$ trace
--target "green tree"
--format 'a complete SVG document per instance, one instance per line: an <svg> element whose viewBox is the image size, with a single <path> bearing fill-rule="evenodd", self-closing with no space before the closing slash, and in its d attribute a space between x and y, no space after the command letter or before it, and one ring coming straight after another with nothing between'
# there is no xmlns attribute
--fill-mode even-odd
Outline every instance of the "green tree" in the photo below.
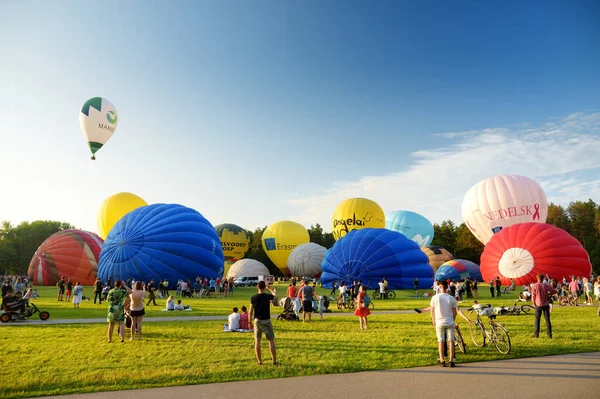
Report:
<svg viewBox="0 0 600 399"><path fill-rule="evenodd" d="M456 251L454 254L455 258L469 260L480 265L480 258L484 248L484 245L474 236L465 223L463 223L456 228Z"/></svg>
<svg viewBox="0 0 600 399"><path fill-rule="evenodd" d="M55 233L67 229L74 228L71 224L57 221L43 221L40 220L32 222L23 222L14 228L9 222L3 222L0 231L0 270L5 270L13 274L26 274L31 259L35 252L42 242Z"/></svg>
<svg viewBox="0 0 600 399"><path fill-rule="evenodd" d="M457 247L457 235L456 226L454 222L450 220L446 220L440 224L442 225L434 224L434 238L431 245L443 247L454 255L456 251Z"/></svg>
<svg viewBox="0 0 600 399"><path fill-rule="evenodd" d="M308 230L310 238L310 242L312 242L322 246L328 249L332 247L336 243L332 233L328 233L324 232L320 224L317 223L316 225L312 225Z"/></svg>
<svg viewBox="0 0 600 399"><path fill-rule="evenodd" d="M568 215L567 211L563 206L550 203L548 207L548 215L546 223L551 224L564 230L570 233L571 227L571 222Z"/></svg>

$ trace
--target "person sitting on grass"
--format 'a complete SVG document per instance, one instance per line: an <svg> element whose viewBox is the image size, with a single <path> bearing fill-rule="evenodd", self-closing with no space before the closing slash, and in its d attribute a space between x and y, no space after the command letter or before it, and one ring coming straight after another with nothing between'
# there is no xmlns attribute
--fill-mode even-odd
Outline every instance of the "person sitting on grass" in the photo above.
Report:
<svg viewBox="0 0 600 399"><path fill-rule="evenodd" d="M166 303L166 309L169 311L174 311L175 309L174 301L174 297L173 296L169 296Z"/></svg>
<svg viewBox="0 0 600 399"><path fill-rule="evenodd" d="M186 308L185 307L181 302L181 300L179 300L178 299L177 304L174 305L174 310L182 311Z"/></svg>
<svg viewBox="0 0 600 399"><path fill-rule="evenodd" d="M237 307L232 308L233 313L228 316L229 330L230 331L238 331L240 328L240 320L241 318Z"/></svg>

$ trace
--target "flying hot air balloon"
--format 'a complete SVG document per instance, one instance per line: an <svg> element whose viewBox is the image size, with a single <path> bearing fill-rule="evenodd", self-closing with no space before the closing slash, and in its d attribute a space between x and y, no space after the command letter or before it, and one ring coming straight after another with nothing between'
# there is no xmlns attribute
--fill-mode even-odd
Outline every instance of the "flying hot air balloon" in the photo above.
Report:
<svg viewBox="0 0 600 399"><path fill-rule="evenodd" d="M418 278L420 288L429 288L433 285L434 269L429 265L427 257L416 243L397 232L382 228L378 229L366 228L364 229L351 231L335 243L332 248L328 250L322 263L322 271L321 280L324 287L330 287L334 281L350 283L355 280L360 281L368 288L375 288L385 276L389 289L404 289L413 288L414 277Z"/></svg>
<svg viewBox="0 0 600 399"><path fill-rule="evenodd" d="M97 224L100 236L105 239L112 228L124 215L133 210L147 205L146 201L134 194L127 192L122 192L112 195L104 200L97 214Z"/></svg>
<svg viewBox="0 0 600 399"><path fill-rule="evenodd" d="M80 110L79 117L80 125L92 154L91 160L95 160L95 154L111 137L115 131L118 125L118 115L115 106L104 98L98 97L93 97L85 102Z"/></svg>
<svg viewBox="0 0 600 399"><path fill-rule="evenodd" d="M97 274L99 257L104 240L94 234L86 231L74 229L68 229L53 234L40 245L31 260L28 270L28 277L36 285L48 286L56 284L61 277L71 278L73 282L80 281L82 285L93 285Z"/></svg>
<svg viewBox="0 0 600 399"><path fill-rule="evenodd" d="M226 262L235 262L243 258L249 249L249 237L247 231L240 227L234 224L221 224L214 227L221 241L221 243Z"/></svg>
<svg viewBox="0 0 600 399"><path fill-rule="evenodd" d="M340 203L337 207L333 215L332 222L333 228L332 232L335 240L339 239L349 232L355 230L366 228L385 228L385 216L382 208L375 202L371 200L363 198L350 198Z"/></svg>
<svg viewBox="0 0 600 399"><path fill-rule="evenodd" d="M387 214L385 218L386 222L385 227L390 230L399 232L407 237L421 246L428 246L432 241L434 237L434 231L433 226L430 221L420 214L414 212L401 210L403 211L394 211Z"/></svg>
<svg viewBox="0 0 600 399"><path fill-rule="evenodd" d="M493 235L505 228L514 224L530 222L545 223L548 212L548 206L546 196L542 188L533 180L524 176L512 175L501 175L488 178L477 183L468 191L463 200L462 207L462 215L466 225L470 230L484 245L488 243Z"/></svg>
<svg viewBox="0 0 600 399"><path fill-rule="evenodd" d="M490 240L481 256L481 272L484 280L488 281L499 276L503 285L509 285L512 278L517 285L525 285L536 281L536 274L544 274L561 281L563 277L576 276L582 276L589 277L592 270L588 254L579 241L564 230L549 224L532 222L509 226L503 229Z"/></svg>
<svg viewBox="0 0 600 399"><path fill-rule="evenodd" d="M281 221L268 226L264 231L261 239L263 248L269 258L286 277L290 275L287 263L288 258L293 249L302 244L308 243L310 240L309 234L306 228L300 224L292 221Z"/></svg>
<svg viewBox="0 0 600 399"><path fill-rule="evenodd" d="M105 282L109 277L114 281L118 279L125 280L130 277L140 281L159 281L168 280L170 289L174 289L178 280L193 280L197 277L218 278L223 272L224 258L219 238L212 224L197 211L178 204L153 204L133 210L120 219L110 232L103 246L98 267L98 276Z"/></svg>

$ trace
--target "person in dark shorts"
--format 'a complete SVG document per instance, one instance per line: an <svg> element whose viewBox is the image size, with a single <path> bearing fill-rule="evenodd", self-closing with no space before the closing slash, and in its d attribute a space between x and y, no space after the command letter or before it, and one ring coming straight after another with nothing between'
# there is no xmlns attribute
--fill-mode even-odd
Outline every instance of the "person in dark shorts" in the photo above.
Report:
<svg viewBox="0 0 600 399"><path fill-rule="evenodd" d="M302 298L303 316L302 314L303 322L307 322L306 318L310 323L313 310L312 301L314 294L314 289L308 284L308 280L304 280L304 285L300 289L300 291Z"/></svg>
<svg viewBox="0 0 600 399"><path fill-rule="evenodd" d="M270 318L270 307L274 297L273 295L264 293L265 288L272 292L269 286L266 285L264 281L259 281L257 287L258 293L252 297L249 312L249 317L251 321L253 319L255 343L255 351L258 365L262 365L261 346L262 333L264 332L266 337L269 342L269 347L272 359L274 365L278 365L276 358L276 349L273 328Z"/></svg>
<svg viewBox="0 0 600 399"><path fill-rule="evenodd" d="M58 301L63 301L63 296L65 293L65 278L63 275L57 284L58 292L58 293L57 297Z"/></svg>
<svg viewBox="0 0 600 399"><path fill-rule="evenodd" d="M66 284L66 290L65 301L70 301L72 297L72 293L74 285L71 278L69 278Z"/></svg>

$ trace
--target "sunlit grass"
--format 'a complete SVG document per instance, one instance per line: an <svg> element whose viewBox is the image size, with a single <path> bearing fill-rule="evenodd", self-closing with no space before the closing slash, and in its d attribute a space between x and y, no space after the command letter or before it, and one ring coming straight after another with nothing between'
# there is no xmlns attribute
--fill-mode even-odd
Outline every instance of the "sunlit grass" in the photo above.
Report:
<svg viewBox="0 0 600 399"><path fill-rule="evenodd" d="M106 343L106 324L6 326L0 328L0 342L7 365L0 380L0 396L9 398L219 382L411 367L435 364L436 360L435 333L428 314L379 315L375 312L370 318L370 330L360 332L356 316L331 317L308 324L297 322L274 321L280 367L270 365L266 341L263 347L264 365L259 367L254 358L252 333L223 333L221 321L187 321L144 324L144 341ZM593 351L598 351L597 334L600 324L595 307L556 308L552 315L554 327L554 339L531 339L533 316L499 317L509 330L514 349L509 356L502 355L493 347L476 348L470 341L467 323L459 319L468 346L466 355L458 354L459 362L466 362ZM396 299L396 308L426 306L427 300ZM229 306L222 303L218 308L227 314ZM214 305L231 299L211 299Z"/></svg>

